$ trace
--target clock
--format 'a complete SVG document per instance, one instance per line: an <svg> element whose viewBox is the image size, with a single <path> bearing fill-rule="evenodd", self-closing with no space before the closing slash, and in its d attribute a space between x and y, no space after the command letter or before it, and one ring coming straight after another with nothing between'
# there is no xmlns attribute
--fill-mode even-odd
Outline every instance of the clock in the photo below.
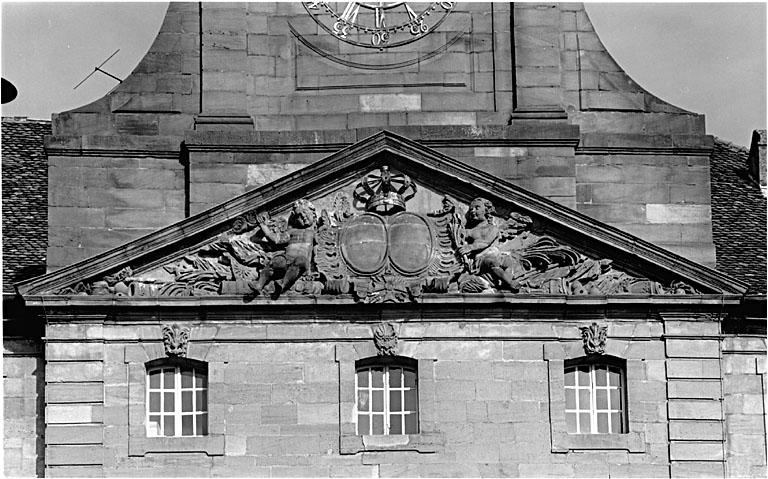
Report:
<svg viewBox="0 0 768 479"><path fill-rule="evenodd" d="M383 50L404 45L419 40L437 28L454 8L454 2L445 1L439 2L337 2L312 1L303 3L304 7L318 25L341 41L359 47Z"/></svg>

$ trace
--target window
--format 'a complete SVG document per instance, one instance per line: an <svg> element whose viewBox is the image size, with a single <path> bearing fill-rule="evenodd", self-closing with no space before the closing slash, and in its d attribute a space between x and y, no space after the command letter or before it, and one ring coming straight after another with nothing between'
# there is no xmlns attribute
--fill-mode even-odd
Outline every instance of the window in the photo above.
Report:
<svg viewBox="0 0 768 479"><path fill-rule="evenodd" d="M166 360L157 365L147 366L147 437L156 437L206 436L208 431L207 364L190 360L175 360L170 363Z"/></svg>
<svg viewBox="0 0 768 479"><path fill-rule="evenodd" d="M625 390L623 368L618 365L601 363L568 365L567 362L564 372L565 404L565 412L567 432L573 434L617 434L626 432L626 423L624 391Z"/></svg>
<svg viewBox="0 0 768 479"><path fill-rule="evenodd" d="M382 364L358 366L356 370L356 382L355 386L357 401L357 435L391 435L418 434L418 408L417 371L415 365L410 366L405 364L407 358L400 358L399 364L387 365Z"/></svg>

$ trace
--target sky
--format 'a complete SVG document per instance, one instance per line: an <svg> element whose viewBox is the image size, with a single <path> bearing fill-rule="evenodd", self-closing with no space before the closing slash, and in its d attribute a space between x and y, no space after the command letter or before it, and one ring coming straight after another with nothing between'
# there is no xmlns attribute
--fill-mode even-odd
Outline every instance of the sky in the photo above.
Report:
<svg viewBox="0 0 768 479"><path fill-rule="evenodd" d="M748 147L752 129L766 128L766 3L688 3L624 3L618 4L588 3L587 10L598 34L608 50L633 79L649 92L679 107L706 115L707 133ZM102 69L120 78L127 77L149 48L162 23L167 3L76 3L2 2L2 77L12 82L20 90L17 99L2 107L2 115L49 119L51 113L65 111L100 98L118 83L98 71L77 89L73 88L116 50L120 50Z"/></svg>

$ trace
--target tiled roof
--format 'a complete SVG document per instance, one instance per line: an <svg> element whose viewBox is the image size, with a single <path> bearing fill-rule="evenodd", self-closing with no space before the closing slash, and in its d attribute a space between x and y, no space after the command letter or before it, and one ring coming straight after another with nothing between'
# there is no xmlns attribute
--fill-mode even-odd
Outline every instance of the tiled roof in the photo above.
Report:
<svg viewBox="0 0 768 479"><path fill-rule="evenodd" d="M717 269L749 284L751 294L766 294L766 199L762 194L757 182L749 176L747 163L748 153L747 149L716 138L710 164L711 172L711 199L713 231L713 237L716 248L716 257Z"/></svg>
<svg viewBox="0 0 768 479"><path fill-rule="evenodd" d="M22 118L2 118L2 226L3 230L2 241L3 252L2 277L4 293L14 292L12 283L46 273L47 225L47 202L48 170L43 140L45 135L51 135L51 122L46 120L34 120Z"/></svg>

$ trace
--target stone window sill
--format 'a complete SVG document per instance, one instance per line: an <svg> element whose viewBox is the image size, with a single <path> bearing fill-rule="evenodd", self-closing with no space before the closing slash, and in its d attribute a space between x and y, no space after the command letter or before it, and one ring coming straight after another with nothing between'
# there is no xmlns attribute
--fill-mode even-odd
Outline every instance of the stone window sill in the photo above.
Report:
<svg viewBox="0 0 768 479"><path fill-rule="evenodd" d="M129 456L143 456L148 453L205 453L209 456L219 456L224 455L224 435L221 434L198 437L130 437L129 444Z"/></svg>
<svg viewBox="0 0 768 479"><path fill-rule="evenodd" d="M624 434L571 434L554 432L552 440L552 452L566 452L576 450L624 450L634 453L640 453L645 452L645 442L643 433L636 432L632 432Z"/></svg>
<svg viewBox="0 0 768 479"><path fill-rule="evenodd" d="M442 434L434 433L421 433L423 434L378 436L376 435L342 435L340 445L340 454L355 454L361 452L386 451L415 451L421 453L434 453L439 452L444 444L444 438Z"/></svg>

